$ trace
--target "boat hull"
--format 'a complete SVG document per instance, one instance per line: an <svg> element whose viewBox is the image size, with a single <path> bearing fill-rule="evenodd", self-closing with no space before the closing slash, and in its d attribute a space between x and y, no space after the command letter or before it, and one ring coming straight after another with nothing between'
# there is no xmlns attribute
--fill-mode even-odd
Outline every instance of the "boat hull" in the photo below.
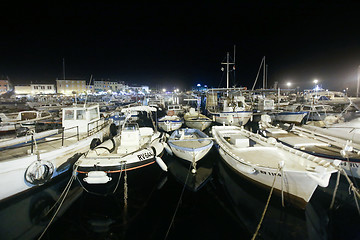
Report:
<svg viewBox="0 0 360 240"><path fill-rule="evenodd" d="M171 120L167 120L165 121L158 121L158 124L159 128L167 132L169 132L179 129L182 125L182 121L175 121Z"/></svg>
<svg viewBox="0 0 360 240"><path fill-rule="evenodd" d="M281 112L273 115L273 119L274 121L287 122L292 123L296 123L300 124L303 121L304 117L309 113L307 112Z"/></svg>
<svg viewBox="0 0 360 240"><path fill-rule="evenodd" d="M215 117L215 121L218 123L227 125L236 126L242 126L246 124L252 117L253 113L250 111L240 111L236 112L223 112L212 115Z"/></svg>
<svg viewBox="0 0 360 240"><path fill-rule="evenodd" d="M262 142L257 142L252 146L238 146L232 147L229 142L220 136L217 129L226 127L213 127L213 134L218 144L217 148L220 155L224 161L228 165L237 173L243 177L267 188L273 188L278 192L283 192L287 196L286 200L299 207L303 208L310 199L318 185L325 187L327 186L332 173L337 171L333 168L325 169L330 164L326 161L322 159L324 165L320 166L315 162L321 160L309 155L289 148L285 152L286 147L276 142L272 143ZM244 130L238 131L231 128L229 132L235 136L241 135ZM253 142L254 137L259 135L249 133ZM279 165L283 164L282 171Z"/></svg>

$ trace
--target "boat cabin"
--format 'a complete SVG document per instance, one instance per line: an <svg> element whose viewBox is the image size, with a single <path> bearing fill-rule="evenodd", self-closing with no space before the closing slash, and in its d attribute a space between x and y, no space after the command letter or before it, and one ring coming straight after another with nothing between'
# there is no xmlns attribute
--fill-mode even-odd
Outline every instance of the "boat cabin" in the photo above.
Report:
<svg viewBox="0 0 360 240"><path fill-rule="evenodd" d="M100 120L100 116L99 105L89 105L85 106L81 105L74 105L70 107L63 108L62 113L62 126L66 129L72 128L73 131L77 131L76 125L77 126L78 126L80 135L82 133L86 133L90 130L96 127L96 123Z"/></svg>

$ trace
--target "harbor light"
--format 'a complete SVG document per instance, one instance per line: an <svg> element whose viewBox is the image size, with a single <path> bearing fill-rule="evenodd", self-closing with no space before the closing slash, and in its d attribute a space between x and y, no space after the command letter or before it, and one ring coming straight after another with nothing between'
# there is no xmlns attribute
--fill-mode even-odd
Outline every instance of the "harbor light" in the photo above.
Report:
<svg viewBox="0 0 360 240"><path fill-rule="evenodd" d="M200 82L198 85L197 83L197 87L201 87L201 86Z"/></svg>
<svg viewBox="0 0 360 240"><path fill-rule="evenodd" d="M161 90L164 92L166 92L166 89L164 88Z"/></svg>
<svg viewBox="0 0 360 240"><path fill-rule="evenodd" d="M286 84L288 88L290 88L292 84L291 82L287 82Z"/></svg>
<svg viewBox="0 0 360 240"><path fill-rule="evenodd" d="M314 79L313 83L314 81L314 84L316 84L318 83L318 79Z"/></svg>

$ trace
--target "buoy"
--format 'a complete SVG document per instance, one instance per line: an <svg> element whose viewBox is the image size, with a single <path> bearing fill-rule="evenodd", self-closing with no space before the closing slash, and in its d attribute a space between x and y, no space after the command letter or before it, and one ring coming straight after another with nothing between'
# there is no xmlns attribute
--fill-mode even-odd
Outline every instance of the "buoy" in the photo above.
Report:
<svg viewBox="0 0 360 240"><path fill-rule="evenodd" d="M167 171L167 166L160 157L155 157L155 159L157 163L161 168L163 171Z"/></svg>
<svg viewBox="0 0 360 240"><path fill-rule="evenodd" d="M165 142L163 142L164 147L167 153L172 156L173 154L172 150L171 149L167 143Z"/></svg>

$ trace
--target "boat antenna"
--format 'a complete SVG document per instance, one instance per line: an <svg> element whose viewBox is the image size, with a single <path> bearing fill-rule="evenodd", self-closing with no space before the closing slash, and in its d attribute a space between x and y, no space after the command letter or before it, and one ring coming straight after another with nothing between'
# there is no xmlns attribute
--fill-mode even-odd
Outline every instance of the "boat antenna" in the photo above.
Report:
<svg viewBox="0 0 360 240"><path fill-rule="evenodd" d="M63 80L67 79L65 77L65 60L63 57Z"/></svg>
<svg viewBox="0 0 360 240"><path fill-rule="evenodd" d="M88 93L86 91L86 95L84 105L84 109L86 106ZM93 75L91 74L89 83L88 88L89 88L91 84L92 78Z"/></svg>

